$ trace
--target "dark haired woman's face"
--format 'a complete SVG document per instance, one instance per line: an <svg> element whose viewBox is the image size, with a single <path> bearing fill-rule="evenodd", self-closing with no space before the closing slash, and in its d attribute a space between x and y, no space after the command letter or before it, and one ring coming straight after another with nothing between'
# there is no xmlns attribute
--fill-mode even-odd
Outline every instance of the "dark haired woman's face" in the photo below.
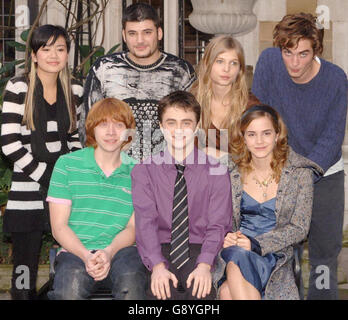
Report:
<svg viewBox="0 0 348 320"><path fill-rule="evenodd" d="M57 73L63 69L66 65L68 60L68 54L66 42L63 36L61 36L56 39L55 43L51 44L52 39L49 39L46 45L41 47L36 54L32 53L32 57L33 61L37 63L37 71L39 75L44 73L48 74Z"/></svg>
<svg viewBox="0 0 348 320"><path fill-rule="evenodd" d="M252 156L252 158L272 160L273 150L276 144L277 139L278 135L275 131L272 121L266 116L262 116L262 117L252 120L246 129L244 135L244 140L246 145Z"/></svg>

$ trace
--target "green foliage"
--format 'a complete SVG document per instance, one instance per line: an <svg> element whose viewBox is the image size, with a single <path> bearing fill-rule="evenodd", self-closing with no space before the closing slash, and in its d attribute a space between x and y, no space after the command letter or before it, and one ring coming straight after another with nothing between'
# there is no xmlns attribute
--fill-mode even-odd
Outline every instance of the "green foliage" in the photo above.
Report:
<svg viewBox="0 0 348 320"><path fill-rule="evenodd" d="M12 174L12 166L0 150L0 207L7 203L9 189L10 189ZM15 67L24 68L25 64L25 59L18 59L13 61L5 63L0 69L0 124L1 122L1 112L3 100L3 93L6 85L9 79L15 75ZM26 48L24 44L14 41L12 41L8 44L16 49L14 50L21 52L25 52ZM22 32L20 36L23 41L26 41L30 30L29 29ZM0 53L0 60L2 57L2 53Z"/></svg>
<svg viewBox="0 0 348 320"><path fill-rule="evenodd" d="M0 207L6 204L7 203L8 193L10 189L11 184L12 172L13 169L11 164L10 163L0 151ZM0 111L0 124L1 122L1 109Z"/></svg>
<svg viewBox="0 0 348 320"><path fill-rule="evenodd" d="M10 189L11 182L12 172L10 165L1 157L0 158L0 207L6 204L7 203L8 193Z"/></svg>
<svg viewBox="0 0 348 320"><path fill-rule="evenodd" d="M25 67L25 60L23 59L20 59L9 62L6 62L0 69L0 109L2 108L3 96L3 92L8 81L11 78L15 75L15 67L17 66L22 69ZM10 41L9 40L8 45L14 47L16 51L21 52L25 52L26 48L25 44L14 41ZM22 32L20 36L23 41L26 42L30 29L27 29ZM2 52L0 52L0 61L2 58Z"/></svg>
<svg viewBox="0 0 348 320"><path fill-rule="evenodd" d="M3 217L0 217L0 264L12 264L12 253L11 246L12 246L11 242L11 238L9 234L5 234L2 230L3 230L2 226L3 222ZM39 264L49 264L49 251L52 246L56 244L51 234L52 233L44 233L42 239L41 254L40 252Z"/></svg>
<svg viewBox="0 0 348 320"><path fill-rule="evenodd" d="M79 47L79 51L81 58L81 59L85 61L83 65L76 69L71 72L78 78L81 79L85 79L87 75L90 68L96 60L100 57L105 55L105 49L102 47L91 48L90 46L86 45L82 45ZM116 50L120 45L121 44L117 44L111 48L106 54L106 55L114 53ZM95 50L95 52L91 55L90 55L93 50Z"/></svg>

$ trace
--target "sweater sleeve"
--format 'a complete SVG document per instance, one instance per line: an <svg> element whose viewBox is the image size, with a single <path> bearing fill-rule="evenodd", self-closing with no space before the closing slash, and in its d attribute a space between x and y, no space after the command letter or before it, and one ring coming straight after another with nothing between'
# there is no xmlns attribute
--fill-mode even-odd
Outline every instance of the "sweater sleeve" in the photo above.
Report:
<svg viewBox="0 0 348 320"><path fill-rule="evenodd" d="M196 79L196 75L194 69L190 63L186 62L185 65L186 69L184 74L182 76L181 86L182 86L181 90L185 91L189 91L193 83Z"/></svg>
<svg viewBox="0 0 348 320"><path fill-rule="evenodd" d="M13 165L23 171L29 178L38 183L46 189L48 189L50 177L52 169L46 163L37 161L29 150L25 148L22 142L24 132L29 130L22 126L25 105L24 103L27 90L27 84L23 81L15 81L9 80L4 91L2 115L1 116L1 145L3 153L15 164ZM29 131L27 135L31 135Z"/></svg>
<svg viewBox="0 0 348 320"><path fill-rule="evenodd" d="M268 92L272 89L271 80L272 82L271 76L271 72L270 72L272 68L267 50L262 52L257 62L253 78L252 87L252 92L261 103L266 104L271 104L270 99L271 92Z"/></svg>
<svg viewBox="0 0 348 320"><path fill-rule="evenodd" d="M68 147L70 151L76 151L82 148L81 142L82 140L80 136L80 135L85 133L81 131L80 122L81 114L83 106L83 88L80 84L76 83L72 83L72 91L76 99L76 122L77 120L76 127L76 128L78 128L68 135Z"/></svg>
<svg viewBox="0 0 348 320"><path fill-rule="evenodd" d="M329 111L326 120L326 126L322 129L321 134L317 139L316 142L311 151L306 157L318 164L325 172L339 159L335 159L341 152L341 150L345 134L347 107L347 79L343 71L341 74L336 74L335 78L333 79L331 88L336 92L333 100L329 104Z"/></svg>
<svg viewBox="0 0 348 320"><path fill-rule="evenodd" d="M80 128L80 135L81 135L80 139L84 145L86 139L85 134L85 124L88 113L94 103L104 98L102 83L103 80L99 77L101 73L102 75L103 65L99 58L92 66L89 71L87 77L84 87L83 100L84 100L82 105L79 128Z"/></svg>
<svg viewBox="0 0 348 320"><path fill-rule="evenodd" d="M84 88L84 107L87 115L88 111L90 110L94 103L104 98L103 91L103 79L100 78L103 73L103 64L101 60L97 60L94 64L90 69L89 73L88 73Z"/></svg>

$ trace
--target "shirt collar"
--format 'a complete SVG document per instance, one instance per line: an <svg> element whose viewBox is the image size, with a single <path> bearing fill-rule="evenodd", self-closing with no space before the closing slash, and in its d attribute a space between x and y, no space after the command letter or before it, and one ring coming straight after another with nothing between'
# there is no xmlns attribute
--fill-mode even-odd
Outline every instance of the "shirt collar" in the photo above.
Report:
<svg viewBox="0 0 348 320"><path fill-rule="evenodd" d="M120 174L121 173L127 174L129 175L130 174L132 169L137 162L136 160L130 157L124 152L122 151L120 155L121 155L121 166L114 171L111 175L111 176L116 173ZM83 167L86 168L93 169L100 173L101 172L103 172L99 166L96 162L94 155L95 148L91 147L86 147L83 156Z"/></svg>
<svg viewBox="0 0 348 320"><path fill-rule="evenodd" d="M172 170L176 170L175 164L179 163L185 165L186 168L193 168L197 166L198 165L207 164L208 158L207 160L207 155L202 151L195 147L194 148L190 153L183 161L182 163L178 162L177 160L173 158L167 147L156 156L152 156L152 162L157 163L155 164L160 164L165 167L164 168Z"/></svg>

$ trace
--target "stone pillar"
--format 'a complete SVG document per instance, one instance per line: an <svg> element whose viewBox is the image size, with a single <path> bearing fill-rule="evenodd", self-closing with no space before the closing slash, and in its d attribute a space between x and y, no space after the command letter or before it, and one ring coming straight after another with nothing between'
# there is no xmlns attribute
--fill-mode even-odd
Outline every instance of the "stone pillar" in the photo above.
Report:
<svg viewBox="0 0 348 320"><path fill-rule="evenodd" d="M15 23L16 29L15 34L15 38L17 42L24 43L20 36L22 32L30 27L30 14L27 0L16 0L15 3ZM25 58L25 54L24 52L20 52L16 50L15 54L15 58L18 59L23 59ZM21 69L16 68L16 73L21 71Z"/></svg>
<svg viewBox="0 0 348 320"><path fill-rule="evenodd" d="M65 8L55 0L49 0L46 6L46 10L44 11L40 21L40 25L45 24L49 24L65 26L66 12ZM43 2L42 0L39 1L40 8Z"/></svg>
<svg viewBox="0 0 348 320"><path fill-rule="evenodd" d="M103 47L104 47L106 53L110 49L115 45L119 43L120 45L117 50L122 50L122 1L109 1L105 11L105 30ZM97 39L97 44L99 44L101 40L102 27L101 22L98 27L99 31Z"/></svg>
<svg viewBox="0 0 348 320"><path fill-rule="evenodd" d="M178 45L179 43L178 26L179 10L178 1L168 0L164 0L164 10L163 23L164 39L163 37L164 43L164 51L165 51L174 55L178 55L179 50Z"/></svg>
<svg viewBox="0 0 348 320"><path fill-rule="evenodd" d="M189 19L191 25L198 30L210 34L231 34L235 36L245 34L251 31L257 25L257 17L252 11L254 5L257 0L245 0L241 1L237 0L191 0L193 8L193 12L190 14Z"/></svg>

